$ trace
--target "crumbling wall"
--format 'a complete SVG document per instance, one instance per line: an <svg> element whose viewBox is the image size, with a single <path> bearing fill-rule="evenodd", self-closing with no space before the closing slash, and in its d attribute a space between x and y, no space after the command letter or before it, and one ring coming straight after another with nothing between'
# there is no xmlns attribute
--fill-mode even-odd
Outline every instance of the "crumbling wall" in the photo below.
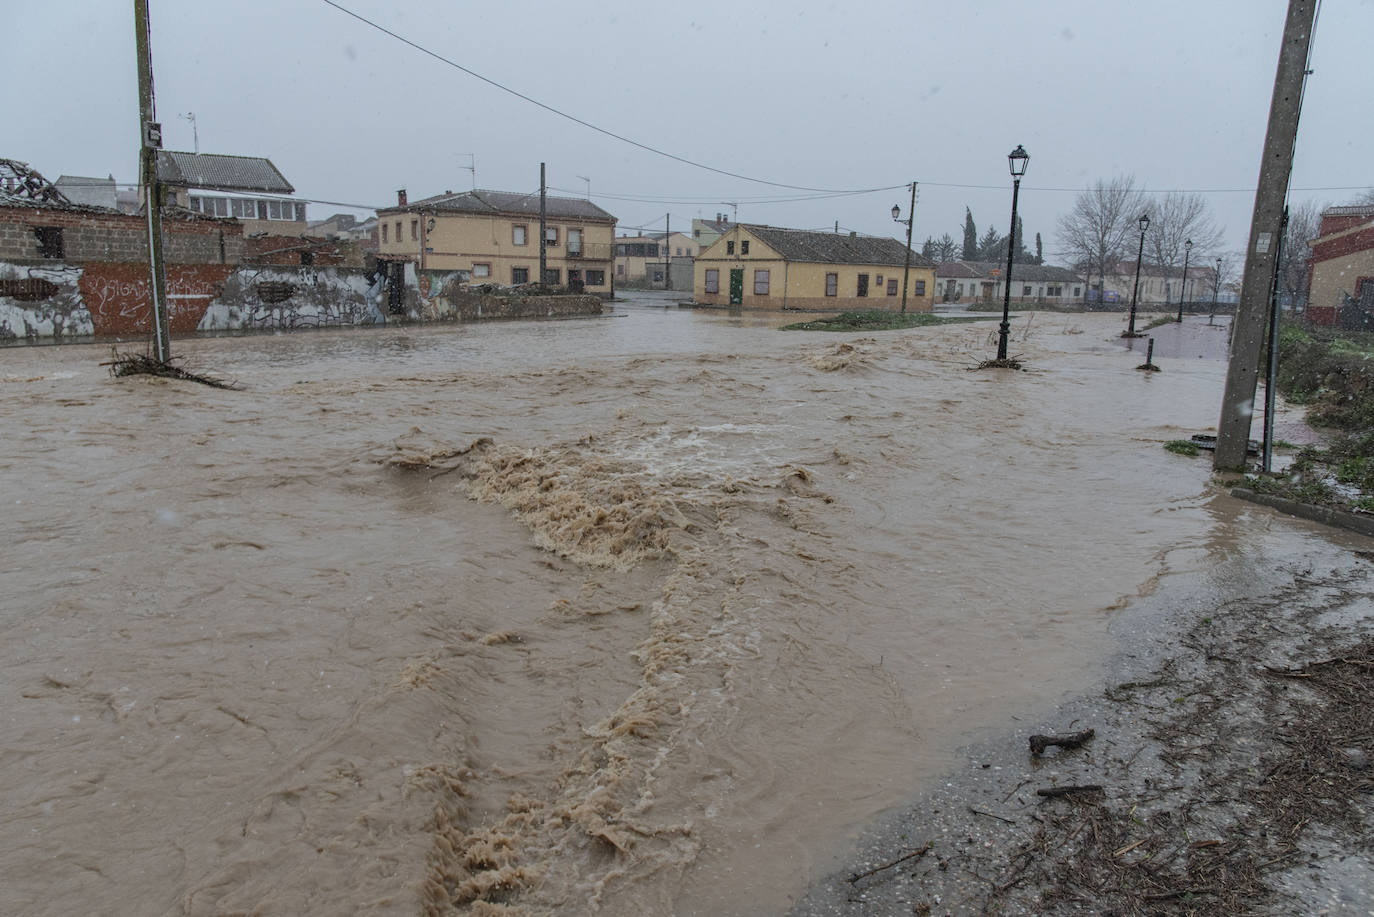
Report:
<svg viewBox="0 0 1374 917"><path fill-rule="evenodd" d="M197 331L310 328L384 324L386 319L381 309L382 286L380 275L371 275L360 269L275 266L259 267L240 266L225 282L200 319Z"/></svg>

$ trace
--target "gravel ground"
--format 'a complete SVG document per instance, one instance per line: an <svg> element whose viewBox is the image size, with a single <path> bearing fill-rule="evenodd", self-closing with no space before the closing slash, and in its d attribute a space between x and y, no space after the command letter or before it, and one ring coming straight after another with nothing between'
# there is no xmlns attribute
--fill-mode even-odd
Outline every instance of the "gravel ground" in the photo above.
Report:
<svg viewBox="0 0 1374 917"><path fill-rule="evenodd" d="M1117 628L1124 649L1109 667L1100 691L1067 701L1024 729L965 749L966 766L906 807L869 826L830 876L816 883L792 912L795 917L933 914L1263 914L1374 914L1374 726L1369 713L1374 694L1374 555L1365 539L1314 547L1299 558L1261 558L1239 551L1204 575L1174 581L1124 615ZM1066 734L1093 729L1081 746L1030 753L1028 738L1035 734Z"/></svg>

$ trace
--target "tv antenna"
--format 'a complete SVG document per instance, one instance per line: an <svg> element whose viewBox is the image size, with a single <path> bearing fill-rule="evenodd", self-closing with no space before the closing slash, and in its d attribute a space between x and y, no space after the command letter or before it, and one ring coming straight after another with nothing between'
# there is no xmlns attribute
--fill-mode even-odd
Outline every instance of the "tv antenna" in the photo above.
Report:
<svg viewBox="0 0 1374 917"><path fill-rule="evenodd" d="M590 189L591 181L590 177L578 175L577 178L586 182L587 184L587 200L590 201Z"/></svg>
<svg viewBox="0 0 1374 917"><path fill-rule="evenodd" d="M471 173L472 190L476 190L476 181L475 154L471 153L460 153L459 156L467 156L470 161L469 165L460 167L467 170Z"/></svg>

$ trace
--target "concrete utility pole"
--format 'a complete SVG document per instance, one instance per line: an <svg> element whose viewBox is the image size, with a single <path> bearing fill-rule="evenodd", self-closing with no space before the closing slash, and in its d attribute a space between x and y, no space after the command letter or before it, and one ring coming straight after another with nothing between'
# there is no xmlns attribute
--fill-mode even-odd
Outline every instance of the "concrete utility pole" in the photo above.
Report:
<svg viewBox="0 0 1374 917"><path fill-rule="evenodd" d="M1278 63L1239 300L1231 333L1230 356L1213 464L1218 471L1244 467L1250 432L1269 295L1279 248L1279 235L1294 151L1317 0L1290 0Z"/></svg>
<svg viewBox="0 0 1374 917"><path fill-rule="evenodd" d="M140 151L141 179L145 193L150 274L151 308L153 319L154 353L157 360L164 362L170 359L170 336L162 246L161 213L161 191L157 178L157 157L161 142L160 125L156 124L151 63L148 0L134 0L139 93L141 147Z"/></svg>
<svg viewBox="0 0 1374 917"><path fill-rule="evenodd" d="M664 280L665 278L665 290L671 290L671 251L670 247L671 227L671 213L665 215L665 234L664 245L665 267Z"/></svg>
<svg viewBox="0 0 1374 917"><path fill-rule="evenodd" d="M546 218L546 196L545 163L541 162L540 171L540 196L539 229L540 242L539 255L539 283L543 286L547 281L547 258L546 251L547 247Z"/></svg>
<svg viewBox="0 0 1374 917"><path fill-rule="evenodd" d="M909 272L911 253L912 235L914 223L914 212L917 184L914 180L911 184L911 200L907 223L908 228L906 246L903 282L902 287L901 313L905 314L907 309Z"/></svg>

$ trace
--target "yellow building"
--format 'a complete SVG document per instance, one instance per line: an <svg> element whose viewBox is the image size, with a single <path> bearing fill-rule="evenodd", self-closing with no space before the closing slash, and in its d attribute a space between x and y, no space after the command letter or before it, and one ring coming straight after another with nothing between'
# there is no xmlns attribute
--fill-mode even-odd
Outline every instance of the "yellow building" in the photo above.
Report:
<svg viewBox="0 0 1374 917"><path fill-rule="evenodd" d="M466 272L470 282L512 285L538 281L540 258L540 195L481 190L458 193L447 193L409 203L404 191L398 192L398 206L379 210L379 258L390 261L411 261L421 270ZM613 244L616 218L585 199L545 197L546 284L580 287L587 292L610 296L613 291Z"/></svg>
<svg viewBox="0 0 1374 917"><path fill-rule="evenodd" d="M910 262L906 305L907 311L932 311L935 282L935 262L909 249L897 239L790 229L752 224L735 224L698 255L695 266L694 298L700 304L733 305L763 309L845 310L901 308L904 267L909 253Z"/></svg>

